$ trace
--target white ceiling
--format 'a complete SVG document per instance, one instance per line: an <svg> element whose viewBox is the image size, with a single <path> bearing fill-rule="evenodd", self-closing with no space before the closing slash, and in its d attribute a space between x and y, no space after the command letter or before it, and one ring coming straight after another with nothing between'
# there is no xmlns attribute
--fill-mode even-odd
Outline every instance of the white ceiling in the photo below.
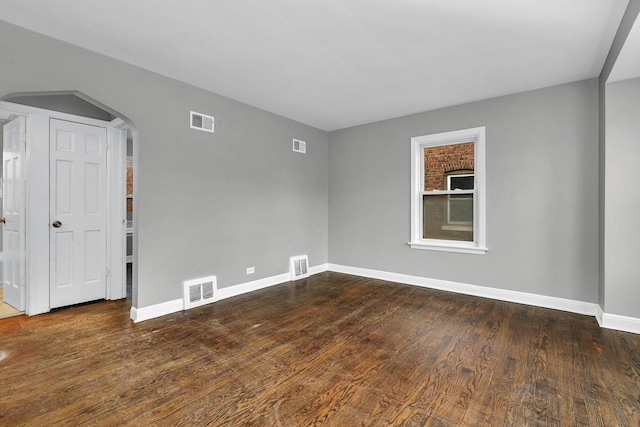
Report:
<svg viewBox="0 0 640 427"><path fill-rule="evenodd" d="M636 18L636 20L628 35L611 72L606 82L612 82L636 78L640 77L640 18Z"/></svg>
<svg viewBox="0 0 640 427"><path fill-rule="evenodd" d="M0 19L121 60L325 130L332 130L399 116L598 76L627 4L628 0L232 0L0 0Z"/></svg>

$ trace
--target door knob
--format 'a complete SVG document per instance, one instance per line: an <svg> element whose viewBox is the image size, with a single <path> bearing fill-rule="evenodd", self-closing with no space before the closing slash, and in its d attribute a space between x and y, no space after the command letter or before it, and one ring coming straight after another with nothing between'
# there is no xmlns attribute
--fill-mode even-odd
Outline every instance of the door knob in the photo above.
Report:
<svg viewBox="0 0 640 427"><path fill-rule="evenodd" d="M61 222L57 220L53 222L52 225L54 228L58 228L62 226L62 222Z"/></svg>
<svg viewBox="0 0 640 427"><path fill-rule="evenodd" d="M6 218L2 217L1 219L0 217L0 223L5 224L6 224Z"/></svg>

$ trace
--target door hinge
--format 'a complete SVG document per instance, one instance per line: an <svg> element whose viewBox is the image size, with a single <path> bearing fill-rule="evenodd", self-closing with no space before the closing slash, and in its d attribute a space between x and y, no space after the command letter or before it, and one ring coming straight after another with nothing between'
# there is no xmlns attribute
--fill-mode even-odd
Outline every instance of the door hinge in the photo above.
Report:
<svg viewBox="0 0 640 427"><path fill-rule="evenodd" d="M110 273L109 268L106 268L105 271L105 277L109 277Z"/></svg>

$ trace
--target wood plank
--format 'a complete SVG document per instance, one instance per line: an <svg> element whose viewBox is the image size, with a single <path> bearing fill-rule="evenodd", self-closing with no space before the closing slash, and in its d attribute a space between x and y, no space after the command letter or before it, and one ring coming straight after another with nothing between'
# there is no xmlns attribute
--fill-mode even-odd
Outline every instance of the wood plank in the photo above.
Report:
<svg viewBox="0 0 640 427"><path fill-rule="evenodd" d="M640 422L640 336L600 328L592 317L449 293L329 272L135 325L129 319L127 301L107 301L76 306L33 317L23 316L0 320L0 425L236 425L281 426L333 425L338 426L418 425L422 426L565 425L637 426Z"/></svg>

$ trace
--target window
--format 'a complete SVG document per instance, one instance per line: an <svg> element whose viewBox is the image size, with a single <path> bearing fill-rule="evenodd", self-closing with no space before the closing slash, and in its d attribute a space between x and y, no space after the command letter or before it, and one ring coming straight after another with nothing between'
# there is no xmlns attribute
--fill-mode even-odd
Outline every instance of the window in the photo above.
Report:
<svg viewBox="0 0 640 427"><path fill-rule="evenodd" d="M414 248L482 254L486 252L484 222L485 218L484 209L485 192L484 185L484 159L485 127L415 137L412 138L411 233L410 247Z"/></svg>

